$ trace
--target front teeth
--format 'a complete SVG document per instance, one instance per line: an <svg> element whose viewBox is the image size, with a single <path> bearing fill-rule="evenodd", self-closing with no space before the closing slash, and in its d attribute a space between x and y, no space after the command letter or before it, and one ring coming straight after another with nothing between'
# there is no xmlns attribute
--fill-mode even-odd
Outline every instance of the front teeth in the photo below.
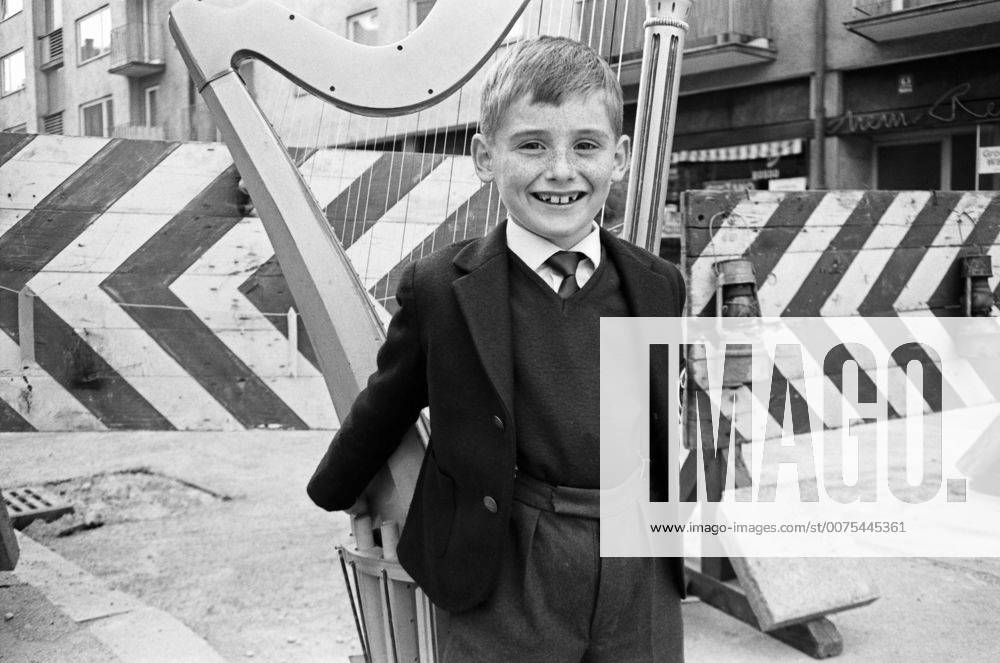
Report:
<svg viewBox="0 0 1000 663"><path fill-rule="evenodd" d="M551 204L566 205L576 201L581 195L580 193L576 193L568 195L555 195L538 193L537 196L541 201Z"/></svg>

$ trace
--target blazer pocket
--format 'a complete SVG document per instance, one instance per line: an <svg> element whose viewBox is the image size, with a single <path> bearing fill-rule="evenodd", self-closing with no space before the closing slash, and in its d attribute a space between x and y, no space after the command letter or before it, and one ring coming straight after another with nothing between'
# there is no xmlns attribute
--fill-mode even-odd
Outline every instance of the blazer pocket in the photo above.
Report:
<svg viewBox="0 0 1000 663"><path fill-rule="evenodd" d="M428 544L431 553L436 557L443 557L447 550L456 508L455 495L455 484L453 479L439 469L435 459L431 455L427 469L427 474L423 491L423 514L425 521L425 531L429 539Z"/></svg>

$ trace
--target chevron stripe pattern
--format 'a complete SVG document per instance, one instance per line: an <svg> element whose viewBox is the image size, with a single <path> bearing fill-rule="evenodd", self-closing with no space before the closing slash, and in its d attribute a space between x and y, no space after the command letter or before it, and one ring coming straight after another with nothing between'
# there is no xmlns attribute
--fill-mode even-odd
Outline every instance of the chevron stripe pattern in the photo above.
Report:
<svg viewBox="0 0 1000 663"><path fill-rule="evenodd" d="M864 317L897 317L899 330L905 330L909 316L949 317L962 315L960 261L964 256L988 254L1000 258L1000 192L856 191L777 192L755 191L742 193L692 192L684 193L685 270L688 275L689 315L708 316L715 315L715 262L739 257L753 262L762 316L856 317L851 333L864 335L866 346L887 355L890 351ZM812 429L838 427L841 422L820 420L801 394L840 394L843 387L840 375L824 375L821 357L806 356L800 374L787 373L792 421L812 422ZM924 412L939 411L943 402L972 407L996 401L997 395L978 367L959 358L947 358L949 371L942 381L943 394L926 400ZM747 388L737 398L737 407L754 411L756 417L770 417L769 426L780 433L784 411L775 411L774 404L758 402ZM886 402L891 419L906 411L905 393L878 394L872 375L860 374L861 385ZM913 357L931 371L940 370L929 356L920 351ZM1000 295L1000 267L989 283L995 295ZM828 347L836 346L836 328L828 325ZM752 437L749 431L741 431L737 430L746 440ZM897 365L889 367L890 374L903 370Z"/></svg>
<svg viewBox="0 0 1000 663"><path fill-rule="evenodd" d="M995 192L857 191L778 192L754 191L745 193L688 192L684 194L685 266L689 280L690 312L695 315L714 315L714 262L731 258L747 258L754 264L763 316L831 316L960 315L961 280L959 276L959 258L984 252L1000 256L1000 196ZM990 285L997 292L1000 268Z"/></svg>
<svg viewBox="0 0 1000 663"><path fill-rule="evenodd" d="M288 310L295 307L259 218L244 215L245 206L237 187L239 178L224 145L0 134L0 401L0 431L136 429L159 430L239 430L251 428L332 429L338 424L304 328L297 329L298 347L289 349ZM479 235L504 217L495 190L478 182L469 158L413 153L292 149L291 154L386 320L391 313L398 276L407 261L457 240ZM19 293L31 292L35 361L21 361Z"/></svg>

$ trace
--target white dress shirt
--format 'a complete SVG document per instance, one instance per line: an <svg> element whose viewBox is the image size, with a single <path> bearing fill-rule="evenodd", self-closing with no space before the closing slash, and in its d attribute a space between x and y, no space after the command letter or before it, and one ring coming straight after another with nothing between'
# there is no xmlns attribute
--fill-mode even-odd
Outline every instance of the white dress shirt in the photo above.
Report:
<svg viewBox="0 0 1000 663"><path fill-rule="evenodd" d="M508 248L557 292L564 277L544 262L554 254L563 250L549 240L525 229L508 219L506 227L506 239ZM600 236L596 222L592 222L591 232L579 242L568 250L582 253L585 257L579 261L576 271L576 279L580 289L584 286L599 266L601 258Z"/></svg>

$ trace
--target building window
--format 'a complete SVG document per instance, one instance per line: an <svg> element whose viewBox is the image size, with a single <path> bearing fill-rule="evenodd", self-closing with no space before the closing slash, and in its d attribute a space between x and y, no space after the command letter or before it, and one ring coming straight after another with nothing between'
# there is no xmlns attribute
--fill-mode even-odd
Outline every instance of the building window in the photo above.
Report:
<svg viewBox="0 0 1000 663"><path fill-rule="evenodd" d="M145 125L151 127L158 125L158 86L152 86L144 89L144 95Z"/></svg>
<svg viewBox="0 0 1000 663"><path fill-rule="evenodd" d="M378 45L378 29L379 25L378 20L379 17L377 9L373 9L348 17L347 22L347 36L350 40L361 44L370 45Z"/></svg>
<svg viewBox="0 0 1000 663"><path fill-rule="evenodd" d="M0 21L5 20L19 13L23 10L23 0L0 0Z"/></svg>
<svg viewBox="0 0 1000 663"><path fill-rule="evenodd" d="M79 50L78 64L82 64L110 53L111 27L111 18L109 6L105 6L77 21L77 42Z"/></svg>
<svg viewBox="0 0 1000 663"><path fill-rule="evenodd" d="M46 0L45 12L46 16L46 28L47 32L62 28L63 21L62 12L62 0Z"/></svg>
<svg viewBox="0 0 1000 663"><path fill-rule="evenodd" d="M25 57L23 49L19 49L0 58L0 95L7 95L18 91L24 89L26 76L25 71Z"/></svg>
<svg viewBox="0 0 1000 663"><path fill-rule="evenodd" d="M27 133L27 127L26 123L22 123L17 125L3 129L2 132L9 133Z"/></svg>
<svg viewBox="0 0 1000 663"><path fill-rule="evenodd" d="M96 101L81 105L81 123L83 135L87 136L110 137L113 126L113 107L111 98L107 97Z"/></svg>

